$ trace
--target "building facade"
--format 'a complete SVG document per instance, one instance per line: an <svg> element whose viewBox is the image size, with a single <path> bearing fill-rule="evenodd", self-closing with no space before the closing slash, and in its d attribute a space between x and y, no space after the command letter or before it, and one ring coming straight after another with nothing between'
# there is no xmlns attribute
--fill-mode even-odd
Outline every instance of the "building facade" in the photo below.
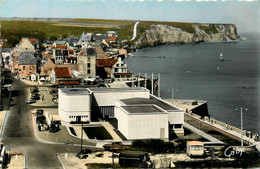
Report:
<svg viewBox="0 0 260 169"><path fill-rule="evenodd" d="M83 79L85 79L92 76L96 76L96 57L97 53L95 48L84 48L77 57L77 59L79 67L79 72L82 73L83 77Z"/></svg>
<svg viewBox="0 0 260 169"><path fill-rule="evenodd" d="M34 56L33 52L21 52L19 56L19 60L18 69L19 77L21 78L25 78L32 74L35 74L37 70L36 62L36 58Z"/></svg>
<svg viewBox="0 0 260 169"><path fill-rule="evenodd" d="M59 107L58 105L59 114L60 118L65 122L86 122L90 121L91 117L91 105L92 101L91 100L91 96L92 92L85 88L80 88L82 89L76 88L62 88L58 90L59 96Z"/></svg>
<svg viewBox="0 0 260 169"><path fill-rule="evenodd" d="M152 139L150 138L157 139L168 140L169 133L168 126L168 113L157 106L155 105L141 105L137 106L120 106L115 108L115 116L118 121L118 128L121 133L129 140L140 139Z"/></svg>

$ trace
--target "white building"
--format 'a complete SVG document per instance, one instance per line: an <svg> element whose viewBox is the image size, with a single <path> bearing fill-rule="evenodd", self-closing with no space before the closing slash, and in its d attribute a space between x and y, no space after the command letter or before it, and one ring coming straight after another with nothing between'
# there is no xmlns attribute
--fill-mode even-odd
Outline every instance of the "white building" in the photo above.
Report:
<svg viewBox="0 0 260 169"><path fill-rule="evenodd" d="M106 117L104 116L113 117L114 117L114 109L116 102L117 99L124 99L140 97L141 98L148 98L150 97L150 93L148 89L137 87L135 88L90 88L89 90L93 92L93 111L98 112L104 118Z"/></svg>
<svg viewBox="0 0 260 169"><path fill-rule="evenodd" d="M59 89L59 103L58 107L59 113L60 118L65 122L70 122L74 121L79 122L85 122L90 121L91 117L91 104L92 92L85 88L63 88Z"/></svg>
<svg viewBox="0 0 260 169"><path fill-rule="evenodd" d="M184 134L183 123L184 125L184 110L180 109L169 103L162 100L152 95L148 98L135 98L116 100L115 113L115 117L118 121L118 127L119 131L123 134L129 134L130 131L127 130L133 130L125 127L125 122L123 119L127 117L125 116L133 115L130 113L126 113L125 114L126 110L122 111L121 109L127 106L133 106L137 109L140 106L139 111L141 111L144 105L149 106L155 106L166 113L167 115L167 121L164 123L168 125L167 130L167 132L172 131L173 131L177 134ZM143 121L142 127L142 131L144 131L148 130L151 126L147 124L148 122ZM157 130L157 133L154 133L153 137L149 137L152 138L158 138L159 133L162 133ZM147 117L151 115L155 115L151 111L150 115L146 108L142 111L146 111L146 113ZM143 138L139 138L140 136L137 137L140 139L145 139L146 137L146 133L143 133ZM169 132L166 136L165 134L165 139L168 139ZM127 138L129 139L131 138L127 135L123 135ZM124 118L121 117L124 116Z"/></svg>
<svg viewBox="0 0 260 169"><path fill-rule="evenodd" d="M112 66L112 71L111 78L126 78L124 77L126 76L122 77L119 75L123 75L127 73L127 64L125 60L125 56L123 55L118 55L117 59L118 59L116 63Z"/></svg>
<svg viewBox="0 0 260 169"><path fill-rule="evenodd" d="M96 120L97 118L114 117L114 110L116 99L124 99L137 97L148 98L150 97L149 90L142 88L91 88L87 89L81 88L63 88L59 90L59 115L63 121L67 122L76 121L87 121Z"/></svg>
<svg viewBox="0 0 260 169"><path fill-rule="evenodd" d="M149 138L168 140L169 136L168 123L168 113L164 110L155 105L140 105L136 106L120 106L115 108L115 115L118 121L118 128L121 133L128 139L130 140L137 139L151 139Z"/></svg>
<svg viewBox="0 0 260 169"><path fill-rule="evenodd" d="M117 118L117 129L128 139L146 139L151 138L169 140L169 132L173 131L176 133L184 133L183 127L184 121L184 110L180 109L169 103L164 101L156 96L150 95L149 90L142 88L91 88L87 89L79 88L72 88L68 89L59 89L59 114L62 120L66 122L77 121L77 122L84 121L89 121L96 120L100 118L113 117Z"/></svg>

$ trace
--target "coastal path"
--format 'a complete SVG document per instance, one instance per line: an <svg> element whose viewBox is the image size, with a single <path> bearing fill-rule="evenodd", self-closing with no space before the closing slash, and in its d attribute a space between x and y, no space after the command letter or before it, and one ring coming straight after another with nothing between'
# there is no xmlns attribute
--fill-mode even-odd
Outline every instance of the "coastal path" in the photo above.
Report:
<svg viewBox="0 0 260 169"><path fill-rule="evenodd" d="M133 41L136 37L137 31L137 26L139 23L139 21L135 23L133 31L133 36L131 40L129 41Z"/></svg>

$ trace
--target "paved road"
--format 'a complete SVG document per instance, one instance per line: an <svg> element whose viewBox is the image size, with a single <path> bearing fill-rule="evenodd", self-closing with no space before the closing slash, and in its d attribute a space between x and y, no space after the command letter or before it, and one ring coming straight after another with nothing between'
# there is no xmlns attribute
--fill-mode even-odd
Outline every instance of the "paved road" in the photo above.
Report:
<svg viewBox="0 0 260 169"><path fill-rule="evenodd" d="M28 168L61 168L57 156L56 158L56 153L61 153L70 152L75 153L79 152L80 147L75 147L64 145L55 145L45 144L38 142L34 135L32 124L31 114L30 107L24 103L28 96L29 91L29 87L28 87L21 82L13 78L14 81L12 85L12 99L13 99L5 128L3 137L2 141L9 147L10 147L11 151L19 151L26 154L28 159ZM19 109L22 111L19 113Z"/></svg>

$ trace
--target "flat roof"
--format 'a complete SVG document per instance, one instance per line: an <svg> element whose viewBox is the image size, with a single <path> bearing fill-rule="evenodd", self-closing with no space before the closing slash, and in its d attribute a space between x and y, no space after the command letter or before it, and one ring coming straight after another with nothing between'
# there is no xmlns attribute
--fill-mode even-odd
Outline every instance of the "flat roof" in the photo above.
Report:
<svg viewBox="0 0 260 169"><path fill-rule="evenodd" d="M152 98L148 99L150 98L133 98L129 99L121 99L120 101L127 105L131 105L144 104L152 104L156 105L161 108L168 111L173 110L179 110L179 109L164 102L157 99Z"/></svg>
<svg viewBox="0 0 260 169"><path fill-rule="evenodd" d="M83 95L90 94L89 90L86 88L64 88L60 89L62 92L68 95Z"/></svg>
<svg viewBox="0 0 260 169"><path fill-rule="evenodd" d="M143 113L154 113L158 114L158 113L162 114L165 112L161 110L160 109L153 105L135 105L133 106L122 106L122 108L126 110L129 114L133 113L137 114L138 113L142 114Z"/></svg>
<svg viewBox="0 0 260 169"><path fill-rule="evenodd" d="M119 92L132 91L149 91L146 89L141 87L137 87L121 88L107 88L101 87L103 88L89 88L89 90L91 90L93 92L111 92L111 91L115 92Z"/></svg>

